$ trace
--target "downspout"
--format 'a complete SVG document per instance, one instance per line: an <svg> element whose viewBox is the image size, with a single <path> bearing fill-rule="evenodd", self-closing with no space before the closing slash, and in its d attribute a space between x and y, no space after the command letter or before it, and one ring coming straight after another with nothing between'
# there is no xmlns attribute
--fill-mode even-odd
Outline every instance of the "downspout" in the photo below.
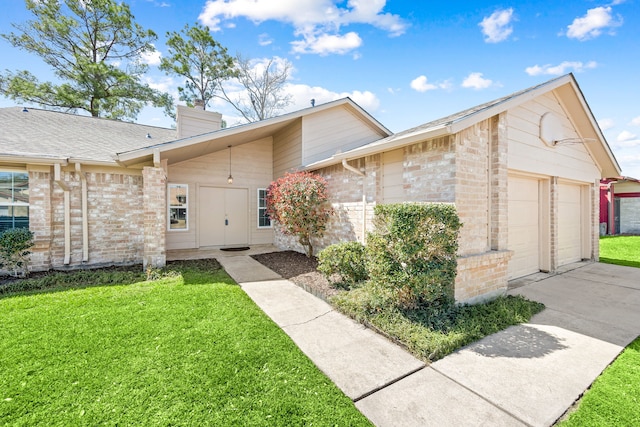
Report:
<svg viewBox="0 0 640 427"><path fill-rule="evenodd" d="M58 163L54 163L54 182L64 191L64 265L68 265L70 263L71 243L70 211L70 190L66 183L62 181L61 174L61 165Z"/></svg>
<svg viewBox="0 0 640 427"><path fill-rule="evenodd" d="M366 209L367 205L366 198L366 182L364 178L366 176L364 172L348 164L346 159L342 159L342 165L345 169L363 177L362 192L362 243L365 244L366 228Z"/></svg>
<svg viewBox="0 0 640 427"><path fill-rule="evenodd" d="M81 163L75 163L75 169L80 177L81 183L81 199L82 221L82 245L83 255L82 262L88 262L89 258L89 250L88 227L88 193L86 177L86 173L81 170Z"/></svg>

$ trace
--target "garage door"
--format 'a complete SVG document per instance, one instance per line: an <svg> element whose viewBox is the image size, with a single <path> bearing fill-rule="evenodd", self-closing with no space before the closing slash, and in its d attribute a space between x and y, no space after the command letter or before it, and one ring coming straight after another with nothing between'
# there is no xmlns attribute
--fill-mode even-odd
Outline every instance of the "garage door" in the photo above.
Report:
<svg viewBox="0 0 640 427"><path fill-rule="evenodd" d="M515 252L509 263L508 272L508 278L513 279L534 273L539 272L539 189L538 180L529 178L509 177L508 188L508 248Z"/></svg>
<svg viewBox="0 0 640 427"><path fill-rule="evenodd" d="M582 240L581 189L579 185L559 184L558 187L558 264L559 266L582 260Z"/></svg>

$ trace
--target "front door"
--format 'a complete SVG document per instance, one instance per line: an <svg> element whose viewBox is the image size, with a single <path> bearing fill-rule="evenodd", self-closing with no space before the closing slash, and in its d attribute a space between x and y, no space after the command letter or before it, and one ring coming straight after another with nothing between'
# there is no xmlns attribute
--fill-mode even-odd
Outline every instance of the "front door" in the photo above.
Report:
<svg viewBox="0 0 640 427"><path fill-rule="evenodd" d="M214 187L199 187L199 247L214 246L243 245L248 244L247 217L248 193L246 189L241 189Z"/></svg>

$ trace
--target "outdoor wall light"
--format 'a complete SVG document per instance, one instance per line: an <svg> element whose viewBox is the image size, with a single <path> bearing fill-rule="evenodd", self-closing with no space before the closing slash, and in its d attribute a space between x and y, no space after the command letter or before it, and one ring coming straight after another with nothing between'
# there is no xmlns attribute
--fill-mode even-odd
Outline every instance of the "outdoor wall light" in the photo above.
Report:
<svg viewBox="0 0 640 427"><path fill-rule="evenodd" d="M229 150L229 175L227 179L228 184L232 184L233 183L233 179L231 171L231 145L228 146Z"/></svg>

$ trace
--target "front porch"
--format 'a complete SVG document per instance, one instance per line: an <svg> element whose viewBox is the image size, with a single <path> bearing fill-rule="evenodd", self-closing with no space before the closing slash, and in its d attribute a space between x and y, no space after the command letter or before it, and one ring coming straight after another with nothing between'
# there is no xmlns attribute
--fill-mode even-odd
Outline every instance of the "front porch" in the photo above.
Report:
<svg viewBox="0 0 640 427"><path fill-rule="evenodd" d="M250 256L260 254L281 251L277 247L272 244L258 244L254 245L250 245L249 249L237 251L238 250L224 250L219 247L206 247L195 249L177 249L167 250L166 255L166 260L169 261L185 260L202 259L214 258L216 259L237 256Z"/></svg>

